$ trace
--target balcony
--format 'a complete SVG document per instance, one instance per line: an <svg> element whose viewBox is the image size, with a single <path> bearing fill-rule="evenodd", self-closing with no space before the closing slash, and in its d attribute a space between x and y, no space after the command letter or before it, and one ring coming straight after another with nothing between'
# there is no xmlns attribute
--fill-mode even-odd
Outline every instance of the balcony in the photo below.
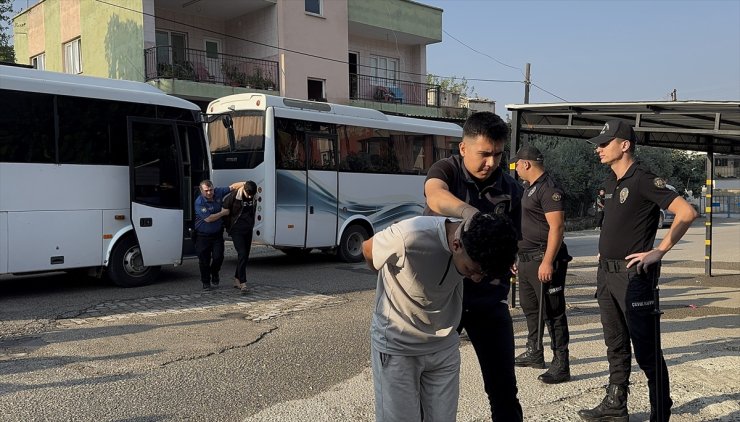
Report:
<svg viewBox="0 0 740 422"><path fill-rule="evenodd" d="M362 100L386 103L402 104L429 107L440 107L440 86L423 83L390 79L358 74L350 74L350 100Z"/></svg>
<svg viewBox="0 0 740 422"><path fill-rule="evenodd" d="M186 48L178 48L170 46L161 46L145 49L145 72L147 81L158 79L174 79L228 86L248 88L280 92L279 81L278 62L219 53L215 53Z"/></svg>

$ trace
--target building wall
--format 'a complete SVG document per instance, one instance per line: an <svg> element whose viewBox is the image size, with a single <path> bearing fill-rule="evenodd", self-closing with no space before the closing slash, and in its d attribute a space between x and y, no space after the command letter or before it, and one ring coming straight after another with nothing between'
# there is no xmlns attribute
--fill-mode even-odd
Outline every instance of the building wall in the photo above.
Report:
<svg viewBox="0 0 740 422"><path fill-rule="evenodd" d="M301 99L307 99L307 82L308 78L325 80L325 93L328 102L348 104L349 90L347 58L349 47L348 43L347 0L323 0L324 13L322 17L306 14L303 1L281 0L278 4L277 21L279 47L286 50L279 51L280 65L283 72L280 76L283 95ZM295 52L307 53L318 57L313 57ZM333 59L326 60L319 57Z"/></svg>
<svg viewBox="0 0 740 422"><path fill-rule="evenodd" d="M349 0L348 20L362 24L397 32L411 34L428 39L432 42L438 42L442 40L442 9L407 0ZM451 1L450 7L454 7Z"/></svg>
<svg viewBox="0 0 740 422"><path fill-rule="evenodd" d="M30 58L44 51L46 70L64 72L64 44L79 37L81 41L81 52L82 74L92 76L144 81L143 37L142 0L117 0L115 4L123 7L113 6L91 0L44 0L17 17L14 22L15 31L28 34L24 37L21 33L15 37L15 48L19 63L30 63Z"/></svg>
<svg viewBox="0 0 740 422"><path fill-rule="evenodd" d="M140 81L145 81L143 48L144 44L143 7L143 0L116 0L115 4L121 7L113 6L93 0L80 0L79 14L81 23L81 42L83 74L93 76ZM60 0L64 3L71 0Z"/></svg>
<svg viewBox="0 0 740 422"><path fill-rule="evenodd" d="M278 46L277 6L270 6L227 21L225 27L225 32L233 36L226 39L225 53L235 55L253 58L278 61L278 49L270 46Z"/></svg>
<svg viewBox="0 0 740 422"><path fill-rule="evenodd" d="M423 74L426 69L426 56L420 52L426 52L426 49L415 45L407 45L397 44L392 40L382 40L370 39L357 36L352 36L349 40L349 51L359 52L358 70L359 74L368 75L371 73L370 64L370 56L374 55L392 58L399 60L399 79L414 82L426 82L426 76Z"/></svg>

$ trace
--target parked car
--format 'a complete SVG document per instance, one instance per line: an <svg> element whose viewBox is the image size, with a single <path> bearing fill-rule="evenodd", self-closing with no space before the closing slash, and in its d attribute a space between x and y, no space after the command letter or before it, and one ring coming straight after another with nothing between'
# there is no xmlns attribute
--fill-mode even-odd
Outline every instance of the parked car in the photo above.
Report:
<svg viewBox="0 0 740 422"><path fill-rule="evenodd" d="M669 226L673 223L675 217L674 213L668 210L660 209L660 215L658 223L658 228L661 228ZM676 192L677 192L674 186L666 184L666 187Z"/></svg>

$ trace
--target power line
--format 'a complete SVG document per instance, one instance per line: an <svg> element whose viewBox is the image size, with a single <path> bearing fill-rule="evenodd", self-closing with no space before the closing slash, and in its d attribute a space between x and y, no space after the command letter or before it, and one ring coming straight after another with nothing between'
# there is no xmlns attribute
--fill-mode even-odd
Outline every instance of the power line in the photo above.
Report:
<svg viewBox="0 0 740 422"><path fill-rule="evenodd" d="M523 76L523 70L517 67L509 65L495 58L472 47L455 37L445 30L443 28L443 32L450 37L462 45L473 51L477 53L485 56L504 66L520 71Z"/></svg>
<svg viewBox="0 0 740 422"><path fill-rule="evenodd" d="M462 45L471 50L477 53L489 58L498 63L504 66L517 70L519 70L522 74L526 78L522 69L505 63L493 57L486 53L480 51L472 47L455 37L445 30L443 29L444 33ZM565 102L569 102L568 101L557 95L535 84L530 80L530 84L535 87ZM471 79L466 80L473 81L496 82L513 82L511 81L489 80ZM527 82L517 81L516 82L525 83Z"/></svg>

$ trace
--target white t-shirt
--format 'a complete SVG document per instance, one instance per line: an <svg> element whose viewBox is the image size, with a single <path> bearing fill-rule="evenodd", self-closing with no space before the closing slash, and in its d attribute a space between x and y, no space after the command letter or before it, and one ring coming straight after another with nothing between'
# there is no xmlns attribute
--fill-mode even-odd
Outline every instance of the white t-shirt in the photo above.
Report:
<svg viewBox="0 0 740 422"><path fill-rule="evenodd" d="M461 318L463 279L452 263L452 253L449 249L445 225L448 218L425 216L401 221L374 235L373 240L373 266L379 270L374 311L371 326L371 340L375 348L388 354L412 356L433 353L460 343L456 330Z"/></svg>

